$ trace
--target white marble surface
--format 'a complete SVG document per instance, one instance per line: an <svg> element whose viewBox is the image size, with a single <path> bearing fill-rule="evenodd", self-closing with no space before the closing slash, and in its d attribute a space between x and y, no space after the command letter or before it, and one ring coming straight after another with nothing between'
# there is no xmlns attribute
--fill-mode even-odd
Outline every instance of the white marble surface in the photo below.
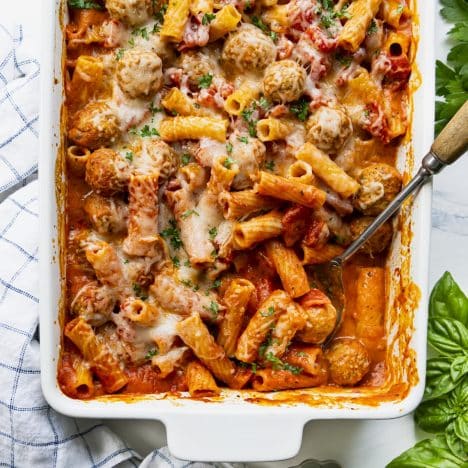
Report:
<svg viewBox="0 0 468 468"><path fill-rule="evenodd" d="M393 420L381 421L314 421L307 424L305 428L301 451L294 459L278 462L254 463L249 466L259 468L281 468L293 466L308 458L327 459L336 459L345 468L383 468L392 459L425 436L415 428L412 415ZM468 157L457 162L456 166L448 168L434 179L432 244L430 262L430 283L431 287L446 270L450 271L463 289L468 292ZM165 432L162 423L143 421L110 421L110 426L140 453L145 454L153 448L165 445ZM436 24L436 36L441 40L435 45L437 58L444 60L447 52L447 45L443 39L448 28L438 17Z"/></svg>
<svg viewBox="0 0 468 468"><path fill-rule="evenodd" d="M307 458L332 459L338 460L344 468L383 468L385 464L400 453L414 444L422 435L416 431L411 415L399 419L383 421L311 421L305 428L301 451L296 458L284 462L251 464L259 468L277 468L295 465ZM467 181L468 169L468 157L464 158L455 167L447 169L434 180L433 228L432 233L432 251L430 261L430 281L431 287L445 270L450 270L463 289L468 291L468 189ZM113 420L108 424L136 450L144 455L154 448L165 445L165 428L160 422L129 420L123 421ZM28 16L20 19L10 17L8 8L9 2L0 0L2 7L2 21L21 21L27 26L28 21L32 21L38 16L31 10L39 8L40 3L29 0L16 0L25 5L24 11L28 11ZM436 44L437 58L445 59L447 45L441 40ZM436 37L443 38L448 28L439 19L436 25Z"/></svg>

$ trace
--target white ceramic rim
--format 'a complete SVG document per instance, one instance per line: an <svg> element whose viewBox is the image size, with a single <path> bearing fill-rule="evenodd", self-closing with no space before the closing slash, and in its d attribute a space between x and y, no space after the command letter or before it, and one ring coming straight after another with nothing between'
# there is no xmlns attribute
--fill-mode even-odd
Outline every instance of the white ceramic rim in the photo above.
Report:
<svg viewBox="0 0 468 468"><path fill-rule="evenodd" d="M64 395L58 386L56 376L60 338L57 313L60 294L60 281L55 192L55 156L59 147L60 105L62 98L61 65L62 34L58 17L60 0L42 0L42 29L43 33L41 87L39 180L40 190L40 297L41 379L44 396L51 406L60 413L74 417L159 419L166 426L169 449L178 458L190 460L221 461L270 461L294 457L300 449L303 427L307 421L321 419L388 419L402 416L412 411L421 400L424 388L426 350L429 244L431 224L431 184L422 189L413 207L412 278L421 290L420 306L415 313L412 346L416 353L416 365L420 376L419 381L402 401L382 404L377 407L360 406L335 408L304 406L277 407L257 405L230 399L218 404L208 404L192 400L146 399L133 403L74 400ZM433 140L434 90L434 3L424 4L420 2L420 37L416 62L423 78L422 86L414 93L413 147L416 167Z"/></svg>

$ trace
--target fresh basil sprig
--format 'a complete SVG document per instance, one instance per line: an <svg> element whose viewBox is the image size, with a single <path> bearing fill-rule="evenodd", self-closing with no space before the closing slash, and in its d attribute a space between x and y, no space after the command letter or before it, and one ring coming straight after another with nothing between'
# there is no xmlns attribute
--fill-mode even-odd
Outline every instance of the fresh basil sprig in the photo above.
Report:
<svg viewBox="0 0 468 468"><path fill-rule="evenodd" d="M429 359L427 363L426 382L424 400L415 412L414 418L417 425L426 432L438 434L435 438L423 440L392 461L386 468L453 468L468 467L468 299L455 282L450 273L446 272L434 287L430 297L428 341L431 347L440 353L440 356Z"/></svg>

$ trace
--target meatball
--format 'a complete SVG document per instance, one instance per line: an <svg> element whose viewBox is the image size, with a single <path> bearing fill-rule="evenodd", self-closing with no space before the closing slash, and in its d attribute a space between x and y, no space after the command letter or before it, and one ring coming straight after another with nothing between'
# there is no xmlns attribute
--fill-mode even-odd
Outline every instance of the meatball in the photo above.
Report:
<svg viewBox="0 0 468 468"><path fill-rule="evenodd" d="M144 174L150 170L158 173L160 180L166 180L174 174L178 166L178 159L176 154L172 148L166 143L161 140L155 139L144 139L143 146L141 154L135 162L136 168Z"/></svg>
<svg viewBox="0 0 468 468"><path fill-rule="evenodd" d="M118 233L125 232L127 227L128 207L121 199L113 197L105 197L93 192L85 200L84 205L84 209L88 216L95 230L100 234Z"/></svg>
<svg viewBox="0 0 468 468"><path fill-rule="evenodd" d="M225 69L235 69L239 71L244 71L263 70L266 66L274 61L276 56L276 46L270 38L261 32L261 30L254 26L249 24L243 24L238 30L228 37L224 45L221 58Z"/></svg>
<svg viewBox="0 0 468 468"><path fill-rule="evenodd" d="M345 386L358 384L369 370L370 366L370 359L366 348L356 339L347 338L336 340L330 348L326 352L325 356L329 363L329 370L331 379L335 384Z"/></svg>
<svg viewBox="0 0 468 468"><path fill-rule="evenodd" d="M395 168L387 164L381 163L375 163L368 166L362 170L357 181L362 185L356 196L355 201L355 206L367 215L377 215L384 210L393 199L400 192L402 184L401 176Z"/></svg>
<svg viewBox="0 0 468 468"><path fill-rule="evenodd" d="M255 138L248 138L247 143L241 142L236 138L232 137L230 141L233 147L232 158L239 167L239 172L235 177L232 184L232 188L236 190L244 190L252 187L258 175L259 169L265 158L266 150L264 144Z"/></svg>
<svg viewBox="0 0 468 468"><path fill-rule="evenodd" d="M92 149L96 149L110 144L116 140L120 135L119 121L118 118L109 105L102 101L100 102L93 102L88 104L76 113L71 120L70 129L68 133L68 137L79 146Z"/></svg>
<svg viewBox="0 0 468 468"><path fill-rule="evenodd" d="M163 65L168 66L175 61L175 53L174 49L169 42L162 38L161 38L159 34L151 34L149 41L142 40L149 43L150 49L160 57L163 63Z"/></svg>
<svg viewBox="0 0 468 468"><path fill-rule="evenodd" d="M382 225L366 243L361 247L361 251L371 256L383 252L388 246L392 240L393 232L391 222L387 222ZM375 218L367 216L364 216L353 220L350 224L350 231L353 240L357 239L368 226L373 222Z"/></svg>
<svg viewBox="0 0 468 468"><path fill-rule="evenodd" d="M90 282L80 289L73 300L71 306L72 313L82 318L92 326L99 326L108 321L113 311L116 304L116 301L111 291L105 286L99 286L97 282Z"/></svg>
<svg viewBox="0 0 468 468"><path fill-rule="evenodd" d="M158 55L153 52L144 50L140 48L126 50L118 64L117 69L117 79L122 90L131 98L147 97L153 94L159 90L163 84L162 67L162 62Z"/></svg>
<svg viewBox="0 0 468 468"><path fill-rule="evenodd" d="M317 289L311 289L299 302L303 309L307 317L306 325L297 336L302 341L313 344L319 344L323 343L335 327L337 320L337 313L335 308L331 303L327 296Z"/></svg>
<svg viewBox="0 0 468 468"><path fill-rule="evenodd" d="M111 16L113 18L121 21L132 26L141 24L146 22L153 13L152 0L106 0L105 5Z"/></svg>
<svg viewBox="0 0 468 468"><path fill-rule="evenodd" d="M265 72L263 80L263 90L265 95L275 102L289 102L297 100L303 94L306 77L306 73L303 67L291 60L283 60L269 65Z"/></svg>
<svg viewBox="0 0 468 468"><path fill-rule="evenodd" d="M324 152L331 153L337 153L342 147L352 133L353 129L351 120L344 109L322 106L308 119L307 126L307 140L315 145Z"/></svg>
<svg viewBox="0 0 468 468"><path fill-rule="evenodd" d="M185 74L188 78L189 84L193 87L199 86L199 79L210 73L212 74L216 67L216 65L212 59L207 55L199 51L189 51L181 55L180 66Z"/></svg>
<svg viewBox="0 0 468 468"><path fill-rule="evenodd" d="M128 162L118 153L111 149L103 148L95 151L89 156L86 167L86 173L85 178L87 183L95 190L99 193L110 194L117 192L126 190L130 177L130 168Z"/></svg>

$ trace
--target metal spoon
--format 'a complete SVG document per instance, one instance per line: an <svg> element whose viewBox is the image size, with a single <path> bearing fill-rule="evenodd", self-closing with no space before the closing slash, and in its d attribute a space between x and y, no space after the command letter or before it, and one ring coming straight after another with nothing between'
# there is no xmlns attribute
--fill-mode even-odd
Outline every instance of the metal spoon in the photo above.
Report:
<svg viewBox="0 0 468 468"><path fill-rule="evenodd" d="M327 339L325 346L327 346L334 337L341 323L345 306L345 300L342 274L343 270L343 264L353 256L362 246L400 207L405 200L427 182L447 165L451 164L464 154L468 148L468 102L467 100L434 141L428 154L423 158L420 169L413 178L393 200L386 208L343 253L330 261L318 267L317 271L320 282L325 286L331 301L337 312L337 321L334 329Z"/></svg>

